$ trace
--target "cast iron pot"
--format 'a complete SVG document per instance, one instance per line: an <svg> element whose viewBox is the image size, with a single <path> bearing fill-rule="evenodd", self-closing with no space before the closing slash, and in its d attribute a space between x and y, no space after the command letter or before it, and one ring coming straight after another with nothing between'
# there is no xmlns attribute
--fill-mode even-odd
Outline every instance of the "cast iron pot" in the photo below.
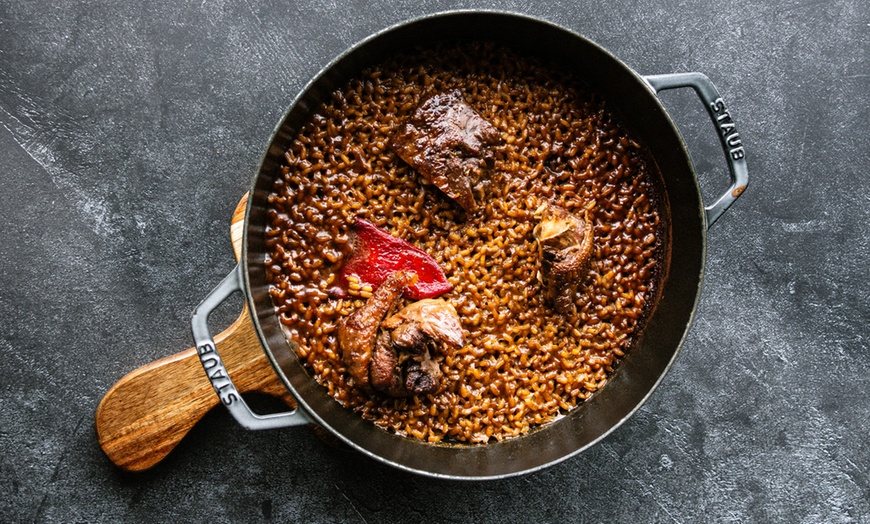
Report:
<svg viewBox="0 0 870 524"><path fill-rule="evenodd" d="M641 76L601 47L581 36L553 24L515 14L476 11L444 13L409 21L375 34L338 57L308 84L278 124L252 184L245 215L242 260L193 313L192 328L197 350L218 395L239 423L252 430L316 423L355 450L397 468L429 476L454 479L486 479L501 478L536 471L584 451L619 426L645 402L671 366L690 327L701 289L706 249L706 231L745 189L748 180L744 151L725 103L707 78L699 73ZM603 388L563 418L514 439L485 444L432 444L388 433L341 406L309 376L283 334L271 300L264 266L267 196L292 139L322 101L363 68L379 63L396 50L439 41L481 40L495 42L536 57L575 74L617 108L623 122L646 147L660 176L658 191L664 199L666 253L658 295L641 336ZM260 343L283 383L298 403L296 411L259 416L248 408L219 359L207 322L208 314L236 290L244 293ZM656 95L659 90L689 86L699 95L720 135L733 185L712 206L704 207L693 165L683 140Z"/></svg>

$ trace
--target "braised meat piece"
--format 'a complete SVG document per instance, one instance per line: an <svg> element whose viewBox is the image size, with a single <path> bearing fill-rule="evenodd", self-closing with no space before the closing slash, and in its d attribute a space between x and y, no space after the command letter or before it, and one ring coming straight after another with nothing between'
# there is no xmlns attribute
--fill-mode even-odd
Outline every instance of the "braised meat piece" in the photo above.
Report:
<svg viewBox="0 0 870 524"><path fill-rule="evenodd" d="M399 374L395 373L398 366L398 354L390 339L390 333L386 331L381 331L376 340L371 364L370 375L370 382L373 389L380 391L385 392L391 396L403 396L404 391Z"/></svg>
<svg viewBox="0 0 870 524"><path fill-rule="evenodd" d="M422 345L430 340L448 345L455 348L461 347L464 342L463 332L459 320L457 312L451 304L442 299L425 299L410 304L383 322L383 328L392 330L392 342L398 347L415 352L422 350Z"/></svg>
<svg viewBox="0 0 870 524"><path fill-rule="evenodd" d="M413 323L404 323L397 326L391 333L391 342L396 348L408 351L412 353L418 353L424 349L424 346L427 341L427 336L420 328L419 324Z"/></svg>
<svg viewBox="0 0 870 524"><path fill-rule="evenodd" d="M541 270L539 277L544 288L545 300L561 315L572 315L575 311L574 297L582 276L587 269L592 254L594 229L588 220L588 212L585 220L552 203L546 203L542 210L541 220L533 232L538 243L541 256Z"/></svg>
<svg viewBox="0 0 870 524"><path fill-rule="evenodd" d="M398 301L406 287L413 285L417 280L416 273L405 271L398 271L389 276L367 301L362 307L344 319L340 324L338 330L338 338L343 360L347 366L349 373L359 387L365 389L369 387L370 381L370 365L372 361L372 355L380 326L385 317Z"/></svg>
<svg viewBox="0 0 870 524"><path fill-rule="evenodd" d="M436 363L429 358L421 363L414 363L409 366L406 372L406 377L404 386L408 394L415 395L433 393L437 392L440 385L441 372Z"/></svg>
<svg viewBox="0 0 870 524"><path fill-rule="evenodd" d="M442 374L430 351L439 349L442 344L459 348L464 342L464 336L455 308L443 300L427 299L412 303L395 314L384 320L407 286L413 285L415 277L414 273L398 272L390 276L372 296L365 305L344 320L339 327L338 336L343 359L356 385L367 390L375 390L394 397L433 393L440 387Z"/></svg>
<svg viewBox="0 0 870 524"><path fill-rule="evenodd" d="M390 335L388 331L381 331L376 342L371 365L371 384L372 388L393 397L404 397L412 395L435 393L440 386L442 374L438 365L431 357L427 349L423 349L422 360L412 359L405 353L404 360L400 362L400 355L397 347L390 343Z"/></svg>
<svg viewBox="0 0 870 524"><path fill-rule="evenodd" d="M430 182L435 185L467 211L474 211L477 207L472 187L479 182L492 159L489 146L495 144L499 136L495 127L479 115L463 98L458 89L444 93L438 93L423 101L410 118L400 126L397 134L393 136L390 145L395 152Z"/></svg>
<svg viewBox="0 0 870 524"><path fill-rule="evenodd" d="M372 382L374 387L383 391L392 396L402 396L433 393L440 387L442 374L438 365L431 357L430 350L437 350L442 344L456 348L461 347L464 343L464 336L457 312L449 303L441 299L425 299L410 304L394 315L386 319L381 326L390 336L378 339L384 346L375 350L375 361L372 366ZM384 386L379 388L375 383L374 374L377 366L378 379ZM392 375L385 372L392 364ZM401 362L400 353L405 357L405 362Z"/></svg>

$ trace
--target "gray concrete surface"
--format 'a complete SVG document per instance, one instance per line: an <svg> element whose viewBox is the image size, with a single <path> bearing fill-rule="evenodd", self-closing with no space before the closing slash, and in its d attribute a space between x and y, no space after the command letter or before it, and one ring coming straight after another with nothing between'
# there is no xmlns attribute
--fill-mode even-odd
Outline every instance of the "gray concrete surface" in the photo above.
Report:
<svg viewBox="0 0 870 524"><path fill-rule="evenodd" d="M0 1L0 319L0 522L870 522L870 401L870 277L870 171L868 123L870 4L862 0L823 2L750 0L694 2L663 1L505 2L222 1L185 3L32 1ZM588 452L536 474L486 483L454 483L411 476L325 445L306 428L254 433L239 428L222 409L209 414L163 464L143 474L124 474L111 465L97 444L93 423L96 405L112 384L132 369L192 345L188 321L191 310L233 266L226 221L248 184L275 123L303 84L338 53L370 33L411 17L452 8L496 8L526 13L561 24L600 43L642 74L700 70L713 79L732 108L748 153L751 188L710 232L706 281L696 321L673 369L646 405L628 422ZM670 91L661 97L687 140L709 197L721 190L727 177L712 127L692 93ZM227 324L238 314L240 301L218 310L215 324Z"/></svg>

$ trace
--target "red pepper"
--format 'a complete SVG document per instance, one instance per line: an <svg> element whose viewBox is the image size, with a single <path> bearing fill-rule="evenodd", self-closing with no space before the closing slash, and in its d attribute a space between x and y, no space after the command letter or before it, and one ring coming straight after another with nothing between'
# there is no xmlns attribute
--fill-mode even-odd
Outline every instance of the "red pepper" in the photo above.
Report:
<svg viewBox="0 0 870 524"><path fill-rule="evenodd" d="M417 283L405 289L403 297L413 300L436 297L452 289L443 272L434 259L424 251L403 240L392 236L364 219L356 217L353 227L353 252L340 269L336 278L336 286L329 291L337 298L347 298L351 295L349 277L358 277L360 287L371 286L374 291L392 274L400 270L412 271L418 275Z"/></svg>

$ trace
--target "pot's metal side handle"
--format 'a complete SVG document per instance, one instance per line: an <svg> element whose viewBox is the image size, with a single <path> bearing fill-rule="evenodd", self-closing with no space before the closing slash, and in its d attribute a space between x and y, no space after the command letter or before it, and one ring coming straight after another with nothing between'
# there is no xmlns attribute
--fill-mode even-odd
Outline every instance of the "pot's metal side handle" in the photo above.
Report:
<svg viewBox="0 0 870 524"><path fill-rule="evenodd" d="M644 76L645 80L655 93L668 89L691 87L703 102L717 130L728 163L732 183L729 189L710 206L706 206L706 220L708 229L736 200L744 191L748 184L748 173L745 150L730 112L715 86L705 74L694 72Z"/></svg>
<svg viewBox="0 0 870 524"><path fill-rule="evenodd" d="M192 314L191 325L197 353L205 372L220 400L228 409L233 417L244 427L251 430L270 429L307 424L311 423L300 408L289 412L264 415L258 415L249 408L229 376L225 367L218 354L216 346L207 323L208 317L214 309L235 292L241 290L241 267L239 263L224 279L201 303Z"/></svg>

